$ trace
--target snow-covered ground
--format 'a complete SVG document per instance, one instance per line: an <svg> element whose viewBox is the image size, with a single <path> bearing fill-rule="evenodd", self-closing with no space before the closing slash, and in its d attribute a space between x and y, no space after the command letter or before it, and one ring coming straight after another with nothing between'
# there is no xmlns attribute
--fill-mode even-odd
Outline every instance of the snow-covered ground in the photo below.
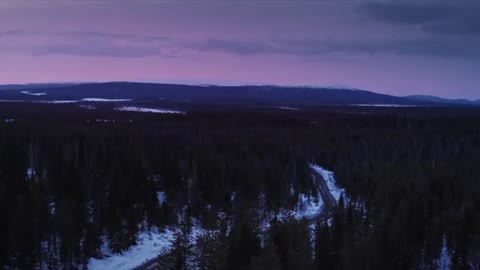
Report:
<svg viewBox="0 0 480 270"><path fill-rule="evenodd" d="M20 103L25 102L25 100L0 100L0 103Z"/></svg>
<svg viewBox="0 0 480 270"><path fill-rule="evenodd" d="M95 119L95 122L98 123L115 123L116 121L117 120L103 119Z"/></svg>
<svg viewBox="0 0 480 270"><path fill-rule="evenodd" d="M79 107L85 109L90 110L94 110L97 108L93 106L88 104L89 105L79 105Z"/></svg>
<svg viewBox="0 0 480 270"><path fill-rule="evenodd" d="M339 188L335 180L334 173L318 165L314 164L310 164L311 169L312 169L321 175L325 181L329 191L335 199L338 202L341 196L344 192L344 189Z"/></svg>
<svg viewBox="0 0 480 270"><path fill-rule="evenodd" d="M25 91L21 91L22 95L23 94L34 96L41 96L46 95L46 93L40 92L35 92Z"/></svg>
<svg viewBox="0 0 480 270"><path fill-rule="evenodd" d="M91 258L88 264L88 269L93 270L102 270L106 269L121 270L130 270L142 265L146 262L156 258L160 254L168 250L172 241L174 238L174 230L166 230L162 232L155 230L147 232L141 232L137 237L137 244L120 254L112 254L105 246L103 249L106 256L105 258L99 259Z"/></svg>
<svg viewBox="0 0 480 270"><path fill-rule="evenodd" d="M184 112L176 110L162 109L151 108L139 107L129 106L125 106L123 107L119 107L115 108L115 110L120 111L137 112L152 113L171 114L184 114Z"/></svg>
<svg viewBox="0 0 480 270"><path fill-rule="evenodd" d="M166 192L160 191L157 192L157 197L160 205L161 205L166 201L167 197L165 193Z"/></svg>
<svg viewBox="0 0 480 270"><path fill-rule="evenodd" d="M323 207L324 204L320 194L317 195L317 197L308 196L304 194L300 194L298 200L297 206L293 214L294 217L299 220L302 219L310 219L314 218L322 213Z"/></svg>
<svg viewBox="0 0 480 270"><path fill-rule="evenodd" d="M316 196L308 195L302 193L298 195L298 201L295 209L288 210L286 209L280 210L278 213L259 211L259 214L261 218L260 229L265 232L270 227L270 222L276 214L277 219L282 220L290 216L291 216L298 220L305 219L313 219L321 215L323 211L324 204L320 190L317 190ZM338 187L334 177L334 173L316 164L310 164L311 169L320 174L324 180L329 191L333 198L338 202L342 194L344 194L344 190ZM291 186L290 193L291 197L295 194L295 190ZM259 198L262 202L264 196L262 193ZM266 207L262 206L261 208L263 209Z"/></svg>

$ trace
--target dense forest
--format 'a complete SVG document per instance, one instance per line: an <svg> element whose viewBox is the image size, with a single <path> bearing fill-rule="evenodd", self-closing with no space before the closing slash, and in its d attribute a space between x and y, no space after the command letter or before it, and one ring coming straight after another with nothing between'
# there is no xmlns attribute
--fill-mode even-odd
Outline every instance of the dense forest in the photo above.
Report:
<svg viewBox="0 0 480 270"><path fill-rule="evenodd" d="M113 253L121 253L136 243L138 233L148 230L175 230L169 249L139 269L253 269L480 269L480 110L473 108L384 108L306 107L296 111L261 108L195 108L184 114L151 114L113 111L107 106L88 111L74 105L6 104L0 113L0 266L6 269L87 269L90 258L102 258L105 243ZM291 216L275 216L266 227L260 225L259 209L276 212L294 208L301 194L315 195L309 164L320 164L334 172L338 183L346 191L327 218L315 220L298 219ZM192 229L200 226L203 230L192 239ZM164 194L165 200L159 199L158 192Z"/></svg>

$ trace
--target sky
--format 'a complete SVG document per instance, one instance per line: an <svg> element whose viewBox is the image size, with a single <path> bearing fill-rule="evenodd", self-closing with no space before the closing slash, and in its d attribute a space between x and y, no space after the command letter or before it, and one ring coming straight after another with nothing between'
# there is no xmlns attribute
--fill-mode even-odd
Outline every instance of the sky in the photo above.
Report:
<svg viewBox="0 0 480 270"><path fill-rule="evenodd" d="M234 85L239 84L263 84L342 87L356 88L401 96L415 94L423 94L454 98L480 99L480 2L461 0L454 1L434 0L347 1L341 0L297 1L257 0L198 0L192 1L128 0L0 0L0 84L17 83L118 81L136 81Z"/></svg>

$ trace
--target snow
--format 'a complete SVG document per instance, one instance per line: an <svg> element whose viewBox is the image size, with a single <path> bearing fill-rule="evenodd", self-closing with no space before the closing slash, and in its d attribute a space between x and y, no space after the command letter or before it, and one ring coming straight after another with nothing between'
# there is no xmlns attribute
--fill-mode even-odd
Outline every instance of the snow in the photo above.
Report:
<svg viewBox="0 0 480 270"><path fill-rule="evenodd" d="M83 98L82 101L89 102L126 102L133 101L130 99L115 99L97 98Z"/></svg>
<svg viewBox="0 0 480 270"><path fill-rule="evenodd" d="M323 201L320 194L318 194L317 198L303 194L300 194L295 212L293 214L295 218L299 220L302 219L309 219L314 218L319 215L320 215L323 209Z"/></svg>
<svg viewBox="0 0 480 270"><path fill-rule="evenodd" d="M156 230L146 232L141 232L137 237L137 244L131 247L121 254L110 254L108 248L104 247L102 251L110 256L100 259L91 258L88 264L88 269L94 270L98 269L101 270L105 269L126 270L133 269L140 266L146 262L156 258L161 253L168 250L174 237L174 230L165 230L163 233Z"/></svg>
<svg viewBox="0 0 480 270"><path fill-rule="evenodd" d="M335 199L338 202L341 196L344 192L344 189L339 188L336 183L334 175L334 173L330 171L315 164L310 164L310 167L314 170L321 175L325 182L329 191Z"/></svg>
<svg viewBox="0 0 480 270"><path fill-rule="evenodd" d="M27 176L27 180L32 179L32 178L35 174L35 170L34 172L33 168L27 168L26 172Z"/></svg>
<svg viewBox="0 0 480 270"><path fill-rule="evenodd" d="M451 268L451 258L446 244L446 240L444 238L441 251L440 256L436 263L437 265L437 270L450 270Z"/></svg>
<svg viewBox="0 0 480 270"><path fill-rule="evenodd" d="M49 210L51 215L55 215L56 211L56 206L55 202L51 202L49 205Z"/></svg>
<svg viewBox="0 0 480 270"><path fill-rule="evenodd" d="M20 103L25 102L24 100L0 100L0 103Z"/></svg>
<svg viewBox="0 0 480 270"><path fill-rule="evenodd" d="M79 105L79 107L85 109L90 110L94 110L97 108L91 105Z"/></svg>
<svg viewBox="0 0 480 270"><path fill-rule="evenodd" d="M77 103L81 101L79 100L35 100L37 101L33 101L33 103L48 104L66 104Z"/></svg>
<svg viewBox="0 0 480 270"><path fill-rule="evenodd" d="M280 107L275 107L275 108L284 110L299 111L299 109L297 108L285 106L278 106Z"/></svg>
<svg viewBox="0 0 480 270"><path fill-rule="evenodd" d="M157 197L160 205L161 205L166 201L167 197L165 193L166 192L160 191L158 192L157 193Z"/></svg>
<svg viewBox="0 0 480 270"><path fill-rule="evenodd" d="M35 92L25 91L21 91L22 95L23 94L34 96L41 96L46 95L46 93L40 92Z"/></svg>
<svg viewBox="0 0 480 270"><path fill-rule="evenodd" d="M139 107L129 106L125 106L123 107L119 107L115 108L115 110L120 111L137 112L152 113L171 114L184 114L184 112L176 110L162 109L151 108Z"/></svg>
<svg viewBox="0 0 480 270"><path fill-rule="evenodd" d="M300 193L298 196L298 200L295 209L283 209L275 213L271 211L267 212L263 206L259 213L261 221L259 226L261 231L267 231L270 226L270 221L276 216L278 220L283 220L290 216L298 220L305 219L313 219L321 215L324 207L324 202L320 190L317 190L316 196ZM334 199L338 202L342 194L344 194L344 190L338 187L335 181L334 173L316 164L310 164L311 169L320 174L324 180L329 191ZM294 197L295 191L293 186L290 186L290 195Z"/></svg>
<svg viewBox="0 0 480 270"><path fill-rule="evenodd" d="M420 107L417 105L412 105L394 104L349 104L349 106L369 107Z"/></svg>
<svg viewBox="0 0 480 270"><path fill-rule="evenodd" d="M95 119L95 122L98 123L115 123L116 121L117 120L103 119Z"/></svg>

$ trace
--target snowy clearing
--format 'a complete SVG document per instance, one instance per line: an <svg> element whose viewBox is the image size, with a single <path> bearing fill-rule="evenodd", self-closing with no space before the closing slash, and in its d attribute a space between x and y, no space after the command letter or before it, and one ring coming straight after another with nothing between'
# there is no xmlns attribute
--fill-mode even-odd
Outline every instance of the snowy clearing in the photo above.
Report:
<svg viewBox="0 0 480 270"><path fill-rule="evenodd" d="M118 107L114 109L118 111L136 112L151 113L170 114L185 114L184 112L176 110L162 109L149 108L141 107L137 107L130 106L126 107Z"/></svg>
<svg viewBox="0 0 480 270"><path fill-rule="evenodd" d="M142 265L146 262L154 259L161 253L169 249L171 243L174 238L174 231L170 230L166 230L163 232L159 232L154 230L154 231L140 233L137 237L137 244L131 247L121 254L108 254L110 252L104 252L109 255L102 259L91 258L88 264L88 269L95 270L111 269L120 270L130 270Z"/></svg>

